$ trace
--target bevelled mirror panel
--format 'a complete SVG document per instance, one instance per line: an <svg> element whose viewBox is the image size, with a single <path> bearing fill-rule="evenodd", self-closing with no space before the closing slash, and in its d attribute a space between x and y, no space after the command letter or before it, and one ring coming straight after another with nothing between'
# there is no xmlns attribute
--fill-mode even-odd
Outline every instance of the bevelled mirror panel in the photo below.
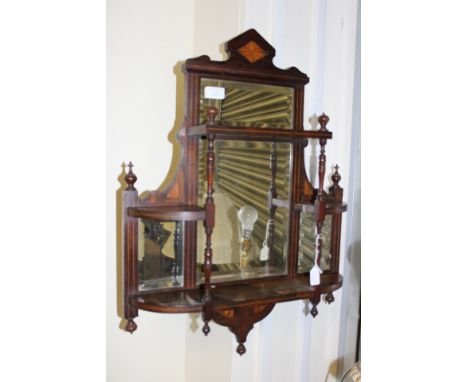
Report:
<svg viewBox="0 0 468 382"><path fill-rule="evenodd" d="M300 225L299 257L298 262L298 273L309 272L315 263L316 251L316 222L313 217L313 213L307 213L301 212ZM331 257L330 250L331 228L332 216L327 214L322 227L322 255L320 261L320 268L323 270L329 270L330 268Z"/></svg>
<svg viewBox="0 0 468 382"><path fill-rule="evenodd" d="M140 291L164 288L179 287L183 286L183 256L184 252L183 243L183 222L162 222L154 220L144 219L139 219L139 232L138 265L139 287Z"/></svg>
<svg viewBox="0 0 468 382"><path fill-rule="evenodd" d="M207 106L214 106L219 110L218 121L227 126L236 127L245 127L293 129L293 89L288 87L247 83L241 82L202 78L201 83L200 108L200 124L207 122L206 111Z"/></svg>
<svg viewBox="0 0 468 382"><path fill-rule="evenodd" d="M215 225L212 237L213 261L212 282L227 281L287 274L287 254L289 225L287 208L270 208L268 201L268 193L272 183L272 158L276 159L276 171L274 171L274 184L277 194L277 198L289 203L290 191L290 173L292 150L291 144L252 141L216 140L214 145L216 169L214 181ZM197 232L197 281L203 282L202 266L204 258L205 238L203 223L199 222ZM199 204L203 205L206 195L205 162L201 159L199 170ZM206 140L200 140L200 158L205 158L206 148Z"/></svg>

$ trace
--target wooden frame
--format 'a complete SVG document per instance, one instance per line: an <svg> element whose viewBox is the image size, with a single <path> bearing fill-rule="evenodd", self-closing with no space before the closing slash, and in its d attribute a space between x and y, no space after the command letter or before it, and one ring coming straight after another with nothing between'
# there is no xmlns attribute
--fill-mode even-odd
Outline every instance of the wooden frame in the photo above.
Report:
<svg viewBox="0 0 468 382"><path fill-rule="evenodd" d="M201 312L204 321L203 332L208 335L210 321L229 327L236 336L239 343L237 351L240 355L246 352L244 343L254 323L266 317L278 302L307 299L312 303L311 313L315 317L322 294L329 304L334 300L332 292L342 286L342 277L338 274L340 246L341 215L347 208L342 202L343 191L339 184L340 177L336 168L332 177L333 183L327 193L324 188L324 180L326 163L325 146L333 134L327 130L328 116L319 117L320 129L306 132L302 127L304 87L310 79L296 68L280 69L274 66L275 49L254 30L250 29L227 43L228 61L213 61L206 56L187 60L184 65L185 79L185 113L184 124L179 131L178 139L183 149L178 169L172 182L165 190L150 192L144 199L140 199L134 185L137 179L130 164L126 179L128 186L123 192L124 277L124 315L128 322L125 330L133 332L137 327L134 321L139 309L164 313L178 313ZM211 237L215 223L215 204L213 198L213 175L215 167L214 142L218 139L235 139L277 142L291 142L292 148L290 200L281 200L277 198L273 180L269 193L269 207L273 214L276 207L287 207L289 212L289 237L287 251L287 274L256 279L250 279L211 284L213 252L211 246ZM200 125L200 82L202 78L209 78L288 87L293 89L294 110L291 130L249 127L233 128L216 122L217 108L208 108L208 123ZM138 218L183 222L184 232L184 285L166 289L138 291L137 253L138 248ZM332 257L330 269L321 274L319 285L310 285L308 274L298 274L298 262L300 213L312 213L317 223L317 249L316 262L320 261L321 247L321 230L326 214L332 214L330 253ZM315 190L306 177L303 150L309 139L318 139L321 147L318 166L319 187ZM208 147L206 159L207 195L204 206L198 206L198 175L200 138L207 139ZM205 282L199 287L196 280L197 220L204 221L206 241L203 266ZM272 178L275 160L272 154Z"/></svg>

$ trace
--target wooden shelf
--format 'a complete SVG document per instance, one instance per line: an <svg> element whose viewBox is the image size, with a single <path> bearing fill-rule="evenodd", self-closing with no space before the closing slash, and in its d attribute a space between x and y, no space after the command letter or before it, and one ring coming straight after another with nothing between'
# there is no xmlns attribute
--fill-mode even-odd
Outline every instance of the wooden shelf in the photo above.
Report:
<svg viewBox="0 0 468 382"><path fill-rule="evenodd" d="M264 303L274 303L312 298L317 291L321 294L332 292L340 288L342 284L342 276L338 274L331 274L323 273L322 282L319 286L309 286L308 275L300 275L294 279L274 279L257 281L251 280L249 284L225 285L220 284L212 286L211 293L214 309L219 310L256 304L260 301ZM147 292L129 298L130 304L140 309L156 312L167 313L185 313L198 312L202 310L202 289L195 290L160 292Z"/></svg>
<svg viewBox="0 0 468 382"><path fill-rule="evenodd" d="M213 135L215 139L234 140L277 141L288 142L292 142L296 140L300 140L312 138L332 139L332 132L328 131L310 130L293 130L269 128L239 127L226 126L218 124L211 125L207 124L184 128L182 134L191 137L196 136L201 137L205 137L209 135Z"/></svg>
<svg viewBox="0 0 468 382"><path fill-rule="evenodd" d="M176 206L149 206L129 207L127 211L129 216L140 218L152 219L162 221L188 221L205 220L205 209L197 206L178 205Z"/></svg>
<svg viewBox="0 0 468 382"><path fill-rule="evenodd" d="M347 204L345 203L327 202L325 212L327 214L333 214L345 212L347 209ZM303 203L299 203L294 206L295 211L301 211L307 213L315 213L315 208L314 204ZM274 198L272 201L272 204L277 207L284 208L289 208L289 201L285 199Z"/></svg>
<svg viewBox="0 0 468 382"><path fill-rule="evenodd" d="M347 209L347 204L342 202L338 203L334 202L327 202L326 205L325 213L328 214L337 214L345 212ZM297 211L301 211L307 213L313 213L315 212L315 208L314 204L310 204L300 203L295 205L294 209Z"/></svg>
<svg viewBox="0 0 468 382"><path fill-rule="evenodd" d="M200 312L202 309L202 292L198 290L179 291L159 292L146 293L131 297L129 299L130 304L140 309L154 312L165 313L185 313Z"/></svg>

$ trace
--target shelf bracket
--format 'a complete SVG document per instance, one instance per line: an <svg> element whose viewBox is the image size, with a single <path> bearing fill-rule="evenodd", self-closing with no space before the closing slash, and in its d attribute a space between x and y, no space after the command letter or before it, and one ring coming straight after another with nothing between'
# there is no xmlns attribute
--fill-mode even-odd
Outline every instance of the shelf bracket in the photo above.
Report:
<svg viewBox="0 0 468 382"><path fill-rule="evenodd" d="M248 334L253 327L255 323L263 319L273 310L275 303L267 303L263 304L243 306L220 310L214 310L213 315L213 321L220 325L227 327L235 334L238 344L236 351L238 354L243 355L246 351L245 343Z"/></svg>

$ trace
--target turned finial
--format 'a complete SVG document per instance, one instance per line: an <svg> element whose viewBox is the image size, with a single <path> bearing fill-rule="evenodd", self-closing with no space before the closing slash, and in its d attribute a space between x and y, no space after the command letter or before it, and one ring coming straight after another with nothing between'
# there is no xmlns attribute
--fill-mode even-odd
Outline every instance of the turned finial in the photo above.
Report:
<svg viewBox="0 0 468 382"><path fill-rule="evenodd" d="M318 121L320 125L320 130L323 131L327 131L327 130L326 126L329 121L329 117L324 113L322 115L318 117Z"/></svg>
<svg viewBox="0 0 468 382"><path fill-rule="evenodd" d="M236 349L237 353L242 356L244 353L245 355L246 350L245 345L243 343L239 343Z"/></svg>
<svg viewBox="0 0 468 382"><path fill-rule="evenodd" d="M210 328L208 324L208 322L205 322L204 326L203 326L202 330L206 337L210 332Z"/></svg>
<svg viewBox="0 0 468 382"><path fill-rule="evenodd" d="M209 125L213 125L215 124L215 120L218 113L218 109L215 107L208 107L207 109L208 123Z"/></svg>
<svg viewBox="0 0 468 382"><path fill-rule="evenodd" d="M125 167L129 167L129 170L125 177L125 180L127 184L127 186L126 190L135 190L134 185L137 180L137 176L134 174L132 170L133 166L132 162L130 161L128 165Z"/></svg>
<svg viewBox="0 0 468 382"><path fill-rule="evenodd" d="M327 293L327 294L325 298L326 302L329 304L333 303L335 300L335 299L332 292L331 292Z"/></svg>
<svg viewBox="0 0 468 382"><path fill-rule="evenodd" d="M313 317L315 318L318 314L317 304L313 304L311 311L310 311Z"/></svg>
<svg viewBox="0 0 468 382"><path fill-rule="evenodd" d="M137 326L133 319L129 319L126 325L125 330L130 333L132 334L137 328Z"/></svg>
<svg viewBox="0 0 468 382"><path fill-rule="evenodd" d="M333 167L335 171L334 172L331 177L332 181L333 181L333 185L335 188L338 187L338 183L340 182L341 178L340 174L338 172L339 167L340 166L336 165Z"/></svg>

